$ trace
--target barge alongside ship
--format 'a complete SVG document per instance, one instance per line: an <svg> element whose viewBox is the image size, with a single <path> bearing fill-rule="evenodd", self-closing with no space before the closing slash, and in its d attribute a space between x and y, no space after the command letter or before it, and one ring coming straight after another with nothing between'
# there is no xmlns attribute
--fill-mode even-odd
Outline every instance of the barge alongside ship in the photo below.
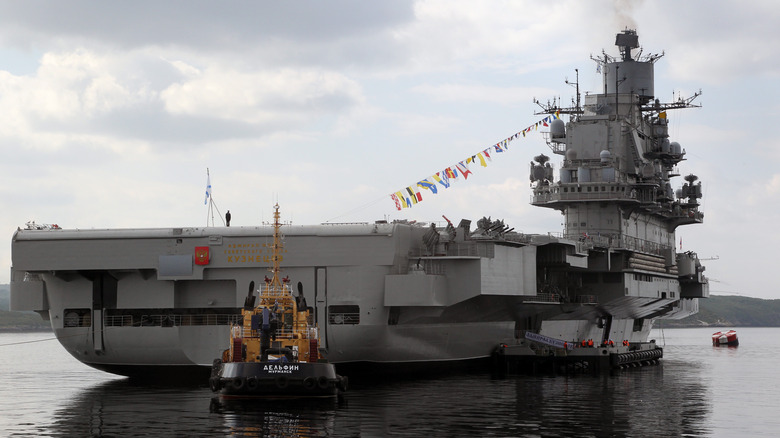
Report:
<svg viewBox="0 0 780 438"><path fill-rule="evenodd" d="M539 155L531 165L532 205L560 210L566 223L562 234L526 235L487 218L442 226L403 221L342 225L285 226L285 272L300 281L320 330L321 348L338 367L349 365L397 368L401 365L428 367L489 358L500 347L531 362L583 353L582 340L611 347L627 361L637 362L624 354L655 349L647 339L656 318L682 318L698 311L698 299L708 297L708 283L695 252L676 252L676 228L704 221L699 206L701 184L692 174L675 194L671 183L686 152L668 136L668 111L690 107L693 98L664 104L654 97L653 66L660 55L632 56L639 39L633 30L616 35L621 56L594 58L604 73L604 92L587 95L572 108L544 105L544 114L556 115L546 139L549 147L563 161L556 173L546 155ZM133 375L192 369L208 372L215 357L220 357L232 325L239 321L247 290L260 283L268 266L263 251L274 235L270 226L89 230L67 229L19 229L12 238L11 307L15 310L34 310L49 320L61 344L77 359L93 367L118 374Z"/></svg>

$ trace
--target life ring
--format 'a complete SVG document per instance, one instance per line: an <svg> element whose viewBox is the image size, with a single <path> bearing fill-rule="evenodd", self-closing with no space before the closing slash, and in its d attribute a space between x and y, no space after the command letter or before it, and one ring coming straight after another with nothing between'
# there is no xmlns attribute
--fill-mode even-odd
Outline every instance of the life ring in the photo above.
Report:
<svg viewBox="0 0 780 438"><path fill-rule="evenodd" d="M308 390L310 390L314 389L317 384L316 378L312 377L306 377L303 381L303 387Z"/></svg>
<svg viewBox="0 0 780 438"><path fill-rule="evenodd" d="M246 382L247 388L247 389L251 390L255 390L258 388L259 384L258 379L254 377L249 377Z"/></svg>
<svg viewBox="0 0 780 438"><path fill-rule="evenodd" d="M320 376L317 380L317 382L318 386L322 389L327 389L329 385L329 381L327 377L325 376Z"/></svg>
<svg viewBox="0 0 780 438"><path fill-rule="evenodd" d="M231 385L234 390L242 390L245 384L245 380L244 379L240 377L236 377L231 380Z"/></svg>
<svg viewBox="0 0 780 438"><path fill-rule="evenodd" d="M287 388L289 384L289 379L285 376L279 376L275 379L275 383L278 389L283 389Z"/></svg>

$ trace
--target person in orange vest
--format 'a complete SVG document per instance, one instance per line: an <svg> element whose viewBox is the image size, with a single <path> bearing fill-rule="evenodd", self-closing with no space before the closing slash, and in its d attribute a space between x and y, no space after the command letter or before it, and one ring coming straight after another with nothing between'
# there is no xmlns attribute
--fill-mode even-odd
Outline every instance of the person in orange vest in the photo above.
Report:
<svg viewBox="0 0 780 438"><path fill-rule="evenodd" d="M588 347L593 347L594 345L594 343L592 339L589 339L588 342Z"/></svg>

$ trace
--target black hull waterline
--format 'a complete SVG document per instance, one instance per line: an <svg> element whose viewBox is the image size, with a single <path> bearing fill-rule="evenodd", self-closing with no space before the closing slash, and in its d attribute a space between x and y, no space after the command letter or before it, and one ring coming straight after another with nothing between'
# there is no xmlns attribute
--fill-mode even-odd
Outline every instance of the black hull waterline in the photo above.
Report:
<svg viewBox="0 0 780 438"><path fill-rule="evenodd" d="M334 364L319 362L315 363L299 362L286 363L278 362L233 362L223 363L217 360L212 368L212 374L209 382L212 390L224 397L259 397L263 398L312 397L336 397L347 388L347 378L336 374Z"/></svg>

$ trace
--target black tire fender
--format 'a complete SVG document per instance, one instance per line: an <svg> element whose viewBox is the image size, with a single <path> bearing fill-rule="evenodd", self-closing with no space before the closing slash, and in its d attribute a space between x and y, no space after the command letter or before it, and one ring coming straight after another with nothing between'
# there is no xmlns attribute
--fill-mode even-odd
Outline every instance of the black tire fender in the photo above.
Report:
<svg viewBox="0 0 780 438"><path fill-rule="evenodd" d="M320 376L317 380L317 385L322 389L327 389L329 385L329 381L327 377L325 376Z"/></svg>
<svg viewBox="0 0 780 438"><path fill-rule="evenodd" d="M246 383L244 379L240 377L235 377L230 381L231 385L234 390L240 390L244 388L245 384Z"/></svg>
<svg viewBox="0 0 780 438"><path fill-rule="evenodd" d="M285 376L279 376L275 378L275 383L278 389L283 389L287 388L289 384L289 379Z"/></svg>

